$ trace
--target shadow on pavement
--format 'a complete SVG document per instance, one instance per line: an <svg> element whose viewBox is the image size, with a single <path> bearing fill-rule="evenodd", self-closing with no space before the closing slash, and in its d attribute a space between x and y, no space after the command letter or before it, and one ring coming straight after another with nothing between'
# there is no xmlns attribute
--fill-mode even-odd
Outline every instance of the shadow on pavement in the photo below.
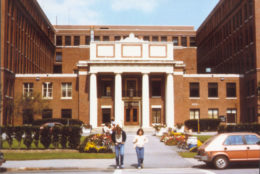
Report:
<svg viewBox="0 0 260 174"><path fill-rule="evenodd" d="M5 168L0 167L0 173L7 172L7 169Z"/></svg>
<svg viewBox="0 0 260 174"><path fill-rule="evenodd" d="M227 169L244 169L255 168L259 168L260 171L260 162L237 162L235 163L230 163ZM214 168L212 164L212 166L209 166L205 164L201 165L196 165L191 168L206 169L213 169L218 170Z"/></svg>

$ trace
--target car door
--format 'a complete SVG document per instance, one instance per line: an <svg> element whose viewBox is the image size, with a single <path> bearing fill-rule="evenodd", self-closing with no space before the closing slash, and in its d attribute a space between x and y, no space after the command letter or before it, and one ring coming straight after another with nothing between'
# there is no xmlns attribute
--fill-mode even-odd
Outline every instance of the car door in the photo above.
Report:
<svg viewBox="0 0 260 174"><path fill-rule="evenodd" d="M224 151L228 156L230 161L238 161L247 160L247 148L243 139L243 136L241 135L229 135L224 142Z"/></svg>
<svg viewBox="0 0 260 174"><path fill-rule="evenodd" d="M247 147L247 152L248 160L260 160L260 145L257 144L258 141L260 141L260 138L258 136L254 135L246 135L244 136L246 141Z"/></svg>

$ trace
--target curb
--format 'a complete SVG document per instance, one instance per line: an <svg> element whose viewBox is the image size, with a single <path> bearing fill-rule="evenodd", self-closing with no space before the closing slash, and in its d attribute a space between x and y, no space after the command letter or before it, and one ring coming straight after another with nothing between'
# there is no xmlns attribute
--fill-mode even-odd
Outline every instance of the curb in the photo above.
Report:
<svg viewBox="0 0 260 174"><path fill-rule="evenodd" d="M40 168L42 167L33 168L25 167L21 167L19 168L2 168L2 170L0 172L15 172L32 171L48 171L52 170L53 172L53 170L58 171L62 171L67 170L65 171L76 170L82 170L99 171L112 171L115 169L99 168L85 168L69 167L60 168L50 167L46 167Z"/></svg>

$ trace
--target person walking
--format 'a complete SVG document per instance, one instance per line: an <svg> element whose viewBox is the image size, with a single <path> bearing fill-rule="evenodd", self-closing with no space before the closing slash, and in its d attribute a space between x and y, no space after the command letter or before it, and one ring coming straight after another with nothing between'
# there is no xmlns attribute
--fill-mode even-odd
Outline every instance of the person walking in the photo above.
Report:
<svg viewBox="0 0 260 174"><path fill-rule="evenodd" d="M147 137L144 134L144 132L142 128L140 128L139 130L138 128L137 134L134 139L133 141L135 149L136 149L137 158L138 162L138 169L139 169L143 168L144 154L144 147L145 143L149 142L148 141Z"/></svg>
<svg viewBox="0 0 260 174"><path fill-rule="evenodd" d="M115 145L116 161L116 167L117 169L122 168L124 168L124 144L126 140L126 134L119 125L117 125L114 130L112 134L112 141L113 141ZM120 159L120 164L119 162Z"/></svg>

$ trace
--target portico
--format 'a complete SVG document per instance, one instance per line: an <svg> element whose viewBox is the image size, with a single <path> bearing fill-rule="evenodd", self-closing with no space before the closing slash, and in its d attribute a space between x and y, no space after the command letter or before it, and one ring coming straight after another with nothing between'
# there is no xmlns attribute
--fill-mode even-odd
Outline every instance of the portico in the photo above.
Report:
<svg viewBox="0 0 260 174"><path fill-rule="evenodd" d="M95 42L91 43L90 61L79 61L78 66L80 69L80 73L89 76L89 88L90 124L94 127L98 127L104 122L113 120L117 123L123 126L130 125L138 125L147 128L157 123L165 124L170 127L174 127L174 80L173 75L175 66L184 64L173 60L173 47L171 43L160 44L147 42L136 38L131 34L128 38L114 43L106 42Z"/></svg>

